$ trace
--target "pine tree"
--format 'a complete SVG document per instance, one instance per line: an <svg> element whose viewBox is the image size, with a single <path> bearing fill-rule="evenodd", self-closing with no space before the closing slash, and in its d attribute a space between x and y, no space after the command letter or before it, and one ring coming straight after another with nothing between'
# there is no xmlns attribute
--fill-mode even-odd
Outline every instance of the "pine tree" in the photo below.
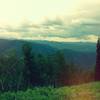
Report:
<svg viewBox="0 0 100 100"><path fill-rule="evenodd" d="M97 44L97 48L96 53L97 51L96 60L96 66L95 79L96 81L100 81L100 38L99 36Z"/></svg>
<svg viewBox="0 0 100 100"><path fill-rule="evenodd" d="M30 44L26 43L23 45L23 51L24 59L24 63L25 65L23 74L26 87L27 87L31 86L33 82L32 81L34 72L33 74L33 67L32 54L32 48Z"/></svg>

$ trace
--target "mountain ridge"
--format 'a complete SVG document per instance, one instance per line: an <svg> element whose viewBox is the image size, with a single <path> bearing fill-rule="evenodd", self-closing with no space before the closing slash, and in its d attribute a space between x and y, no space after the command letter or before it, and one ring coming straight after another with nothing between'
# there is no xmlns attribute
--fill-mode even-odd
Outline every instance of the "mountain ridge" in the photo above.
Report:
<svg viewBox="0 0 100 100"><path fill-rule="evenodd" d="M82 66L86 68L90 68L94 66L95 66L96 52L95 47L96 49L96 44L94 43L85 43L77 42L78 43L59 42L61 43L57 42L41 41L27 41L27 42L31 43L33 49L31 50L35 53L41 53L45 55L52 54L56 52L56 51L60 51L64 52L64 53L66 60L67 62L67 60L71 60L71 61L79 66ZM11 49L15 49L16 51L21 53L21 49L22 45L26 42L25 40L14 40L0 39L0 54Z"/></svg>

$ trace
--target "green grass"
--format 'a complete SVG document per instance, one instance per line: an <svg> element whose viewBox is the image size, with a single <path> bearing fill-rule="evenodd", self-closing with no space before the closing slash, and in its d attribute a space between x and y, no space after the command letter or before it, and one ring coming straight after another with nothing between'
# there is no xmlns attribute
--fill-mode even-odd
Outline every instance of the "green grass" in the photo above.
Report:
<svg viewBox="0 0 100 100"><path fill-rule="evenodd" d="M47 87L39 88L29 89L26 91L19 91L15 93L13 92L14 93L10 92L2 93L0 95L0 100L100 100L100 82L95 82L97 83L91 83L75 86L67 87L55 88Z"/></svg>

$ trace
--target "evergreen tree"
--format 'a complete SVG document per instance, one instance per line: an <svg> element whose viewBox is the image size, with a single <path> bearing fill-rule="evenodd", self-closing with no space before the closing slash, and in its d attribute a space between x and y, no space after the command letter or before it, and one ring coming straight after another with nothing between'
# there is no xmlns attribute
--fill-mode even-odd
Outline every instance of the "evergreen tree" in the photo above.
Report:
<svg viewBox="0 0 100 100"><path fill-rule="evenodd" d="M100 81L100 38L98 38L97 46L97 50L96 53L97 51L96 62L96 66L95 79L96 81Z"/></svg>
<svg viewBox="0 0 100 100"><path fill-rule="evenodd" d="M55 56L56 56L55 59L55 61L54 62L56 67L55 68L55 74L56 80L54 82L56 87L56 85L65 85L68 81L68 66L67 66L65 57L63 52L59 51L58 51Z"/></svg>
<svg viewBox="0 0 100 100"><path fill-rule="evenodd" d="M34 80L33 76L34 72L33 74L33 63L32 59L33 61L32 56L32 46L30 44L26 43L23 45L23 49L24 61L24 72L23 70L24 83L25 87L29 87L33 85L33 78Z"/></svg>
<svg viewBox="0 0 100 100"><path fill-rule="evenodd" d="M48 67L47 64L48 62L47 57L41 54L38 54L36 59L36 63L37 69L36 68L37 72L37 85L44 86L42 85L47 85L48 79L47 71Z"/></svg>

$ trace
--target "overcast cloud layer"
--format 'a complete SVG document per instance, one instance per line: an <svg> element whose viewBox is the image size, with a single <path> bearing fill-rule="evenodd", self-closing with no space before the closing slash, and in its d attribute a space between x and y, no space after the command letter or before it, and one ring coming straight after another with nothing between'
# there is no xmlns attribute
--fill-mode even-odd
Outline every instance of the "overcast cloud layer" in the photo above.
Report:
<svg viewBox="0 0 100 100"><path fill-rule="evenodd" d="M8 5L5 3L7 3L6 0L3 2L0 0L0 4L2 9L0 11L0 38L19 39L23 39L40 40L44 40L62 42L96 42L97 40L97 38L100 33L100 1L98 0L70 0L70 3L69 0L59 0L61 2L58 2L58 0L47 0L49 1L43 0L41 3L41 0L36 0L39 2L35 2L35 0L26 0L27 1L26 3L24 2L25 0L14 0L15 1L9 0ZM4 7L6 10L2 11ZM14 7L14 4L16 4L16 7ZM45 7L42 9L43 5ZM12 7L9 8L9 5L10 6ZM30 9L28 8L29 6L30 8ZM36 5L35 7L33 6ZM34 9L33 11L31 10ZM23 2L23 6L22 4ZM6 8L5 7L6 4ZM50 8L51 6L51 10Z"/></svg>

